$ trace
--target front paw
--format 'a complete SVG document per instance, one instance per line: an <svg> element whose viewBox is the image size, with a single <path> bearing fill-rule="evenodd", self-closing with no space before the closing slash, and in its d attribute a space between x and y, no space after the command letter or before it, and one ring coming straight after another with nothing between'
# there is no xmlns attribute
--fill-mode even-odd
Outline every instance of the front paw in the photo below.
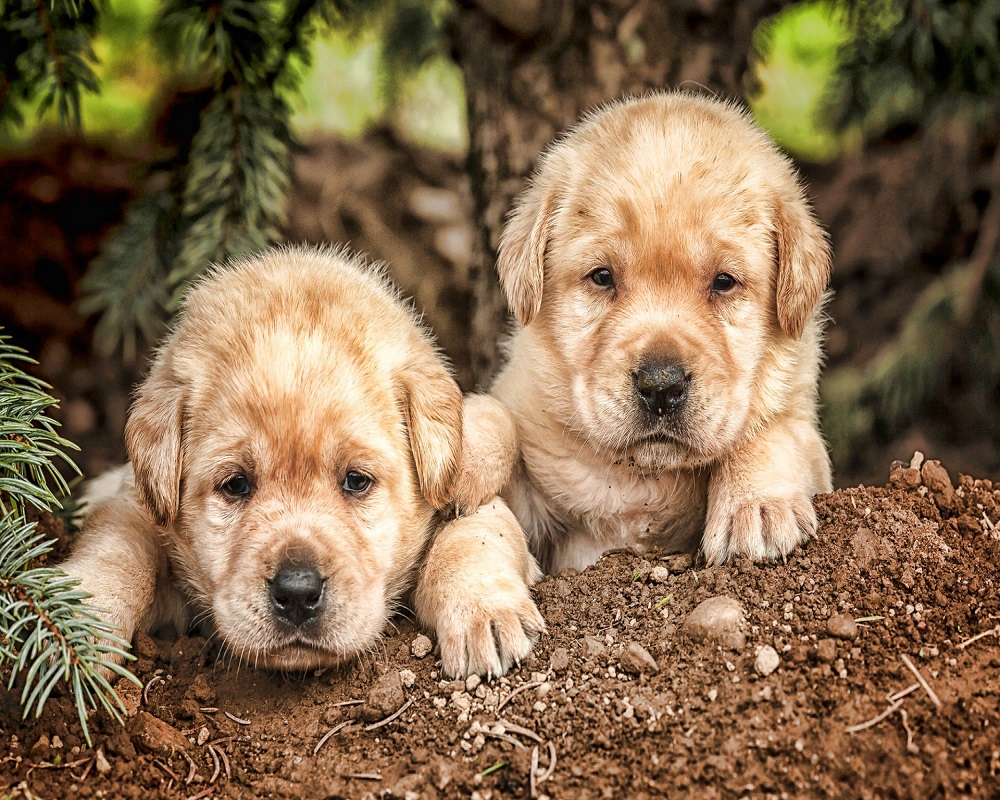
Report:
<svg viewBox="0 0 1000 800"><path fill-rule="evenodd" d="M716 495L710 498L702 549L707 563L711 565L721 564L736 556L747 555L756 561L763 560L785 559L789 553L816 533L818 523L810 497L802 491L788 496L774 497Z"/></svg>
<svg viewBox="0 0 1000 800"><path fill-rule="evenodd" d="M459 602L439 616L436 627L443 672L451 678L464 678L472 674L484 675L489 678L501 676L529 655L535 643L545 628L545 624L527 588L523 585L499 587L487 593L470 591L465 597L455 599Z"/></svg>

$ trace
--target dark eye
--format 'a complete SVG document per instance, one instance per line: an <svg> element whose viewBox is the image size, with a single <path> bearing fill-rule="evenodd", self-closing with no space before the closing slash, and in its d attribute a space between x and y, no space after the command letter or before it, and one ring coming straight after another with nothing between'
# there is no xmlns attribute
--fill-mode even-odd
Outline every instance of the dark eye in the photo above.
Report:
<svg viewBox="0 0 1000 800"><path fill-rule="evenodd" d="M606 268L599 268L590 273L588 277L596 285L603 288L614 288L615 284L614 277L610 269Z"/></svg>
<svg viewBox="0 0 1000 800"><path fill-rule="evenodd" d="M220 487L221 492L230 500L240 500L245 499L251 495L252 491L252 487L247 477L240 473L231 477L223 483Z"/></svg>
<svg viewBox="0 0 1000 800"><path fill-rule="evenodd" d="M358 496L365 494L370 489L374 482L372 478L356 470L349 470L346 475L343 482L342 487L344 491L350 494Z"/></svg>
<svg viewBox="0 0 1000 800"><path fill-rule="evenodd" d="M729 291L736 286L736 279L728 273L719 273L715 278L711 287L713 292L720 293L724 293Z"/></svg>

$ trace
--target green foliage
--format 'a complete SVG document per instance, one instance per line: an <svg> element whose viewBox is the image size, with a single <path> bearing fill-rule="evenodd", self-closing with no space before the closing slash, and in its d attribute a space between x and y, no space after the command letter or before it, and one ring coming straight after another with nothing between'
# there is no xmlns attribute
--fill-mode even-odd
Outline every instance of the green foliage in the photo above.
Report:
<svg viewBox="0 0 1000 800"><path fill-rule="evenodd" d="M56 568L31 566L53 548L25 517L26 505L49 511L60 505L57 495L68 493L66 482L54 464L56 458L76 469L63 450L75 447L56 433L56 423L45 414L56 402L45 391L45 384L21 370L16 363L31 362L22 349L10 345L9 338L0 334L0 670L7 675L8 690L20 684L23 713L40 715L54 688L62 682L72 692L85 738L90 742L87 720L88 709L102 707L117 719L122 720L123 705L100 668L137 680L123 667L106 663L105 657L112 654L128 659L127 644L115 635L115 629L100 619L97 610L83 603L87 595L76 588L78 583Z"/></svg>
<svg viewBox="0 0 1000 800"><path fill-rule="evenodd" d="M91 43L98 15L97 5L86 0L3 0L0 4L0 128L24 124L24 107L39 103L39 114L54 106L62 123L79 127L81 94L85 91L96 92L98 87L93 67L96 59Z"/></svg>

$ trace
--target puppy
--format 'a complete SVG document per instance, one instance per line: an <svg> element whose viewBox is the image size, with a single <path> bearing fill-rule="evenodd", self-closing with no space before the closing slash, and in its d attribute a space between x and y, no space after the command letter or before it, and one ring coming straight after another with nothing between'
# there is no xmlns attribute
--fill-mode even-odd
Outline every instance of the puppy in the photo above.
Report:
<svg viewBox="0 0 1000 800"><path fill-rule="evenodd" d="M190 292L176 327L155 357L149 376L139 389L125 430L130 465L99 480L91 493L92 504L77 551L63 565L128 641L136 631L171 626L182 632L194 621L207 620L238 660L256 666L294 671L334 664L370 649L415 582L421 562L442 517L436 512L449 504L461 448L462 396L428 335L379 270L343 250L288 248L241 260L214 271ZM498 672L527 653L541 622L524 585L527 573L514 603L528 601L527 622L494 639L491 615L508 609L487 607L488 591L447 616L447 668L454 672ZM446 602L447 584L438 589L433 577L451 568L442 563L421 589L428 605ZM503 558L511 565L531 558L512 536L504 543ZM489 505L482 510L483 527L497 527Z"/></svg>
<svg viewBox="0 0 1000 800"><path fill-rule="evenodd" d="M509 358L490 391L511 415L511 424L468 426L457 502L472 509L499 488L547 571L586 567L610 548L655 546L676 552L700 548L711 565L741 554L757 559L782 558L817 530L811 496L831 489L830 463L817 423L817 383L821 362L822 300L830 271L830 251L790 162L744 112L730 104L685 93L661 93L614 103L593 113L549 148L509 220L501 240L498 268L506 299L519 325L509 344ZM485 418L499 412L483 397Z"/></svg>

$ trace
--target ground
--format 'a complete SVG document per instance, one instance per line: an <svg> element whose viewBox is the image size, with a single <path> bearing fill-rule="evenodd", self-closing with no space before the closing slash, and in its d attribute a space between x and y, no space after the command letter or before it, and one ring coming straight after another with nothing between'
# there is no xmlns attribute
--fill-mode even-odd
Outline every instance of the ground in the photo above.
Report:
<svg viewBox="0 0 1000 800"><path fill-rule="evenodd" d="M378 649L345 668L295 676L235 669L210 641L187 638L168 642L139 637L136 670L145 690L123 688L131 714L124 730L105 717L93 716L94 749L85 747L68 697L53 698L41 720L20 723L15 693L0 696L0 796L33 798L459 798L834 797L895 798L1000 797L1000 528L1000 488L963 476L955 489L943 468L917 458L912 467L896 466L886 487L844 489L817 498L820 534L783 563L738 562L709 569L690 556L613 552L582 573L568 572L542 580L535 593L549 627L526 662L501 680L446 681L414 622L399 618ZM730 625L699 626L702 601L722 597L744 617Z"/></svg>

